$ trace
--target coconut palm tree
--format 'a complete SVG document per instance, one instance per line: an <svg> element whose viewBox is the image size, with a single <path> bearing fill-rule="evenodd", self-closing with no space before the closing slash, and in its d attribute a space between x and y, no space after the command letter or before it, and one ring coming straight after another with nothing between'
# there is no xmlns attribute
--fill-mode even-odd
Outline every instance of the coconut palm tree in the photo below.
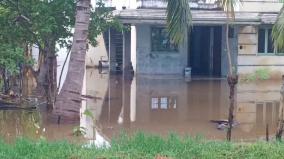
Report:
<svg viewBox="0 0 284 159"><path fill-rule="evenodd" d="M272 32L272 37L274 45L274 48L275 52L279 52L279 50L283 50L284 48L284 37L283 39L284 35L284 7L282 7L278 15L276 22L273 27Z"/></svg>
<svg viewBox="0 0 284 159"><path fill-rule="evenodd" d="M277 52L283 52L284 48L284 11L284 7L283 5L278 15L275 25L273 26L272 33L272 37L274 45L274 51ZM283 81L280 93L281 94L280 103L279 114L279 118L278 125L276 133L276 138L277 140L281 140L284 126L284 104L284 76L282 76L282 79ZM283 0L280 1L283 2Z"/></svg>
<svg viewBox="0 0 284 159"><path fill-rule="evenodd" d="M85 70L85 57L87 49L88 27L89 27L90 19L91 0L77 0L76 10L75 31L74 30L73 43L71 49L71 53L69 65L67 74L66 79L60 92L57 98L54 108L59 110L54 111L60 114L61 111L64 111L64 117L66 117L70 120L79 120L79 114L78 110L80 110L81 102L81 94L83 85L83 81Z"/></svg>
<svg viewBox="0 0 284 159"><path fill-rule="evenodd" d="M229 96L230 105L229 106L228 122L227 139L229 142L231 139L231 134L234 117L235 99L235 88L238 81L238 76L236 71L235 70L236 67L234 65L232 59L232 54L230 45L229 40L229 31L230 23L235 20L235 11L234 9L237 4L241 2L241 0L220 0L220 3L222 7L226 13L227 18L226 25L226 48L227 58L229 69L227 77L227 81L230 89Z"/></svg>
<svg viewBox="0 0 284 159"><path fill-rule="evenodd" d="M189 0L166 0L168 1L167 8L167 23L169 35L172 40L176 43L180 43L184 40L187 35L187 30L192 23L192 18L189 4ZM238 77L235 71L234 70L235 67L233 66L232 55L229 40L229 30L230 24L235 18L235 11L234 9L237 4L241 2L241 0L218 0L218 2L224 10L226 13L227 18L226 27L226 48L227 58L229 69L227 78L230 89L230 96L229 94L230 102L228 120L229 125L228 123L227 140L230 141L231 139L231 133L234 114L233 116L235 104L235 87L237 83L238 79Z"/></svg>

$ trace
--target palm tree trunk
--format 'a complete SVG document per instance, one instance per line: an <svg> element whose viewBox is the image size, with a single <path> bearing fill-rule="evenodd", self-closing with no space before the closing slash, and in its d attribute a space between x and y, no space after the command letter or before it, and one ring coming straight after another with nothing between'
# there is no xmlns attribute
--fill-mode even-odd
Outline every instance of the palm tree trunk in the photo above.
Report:
<svg viewBox="0 0 284 159"><path fill-rule="evenodd" d="M228 62L229 66L228 65L229 69L229 76L232 76L233 75L232 64L231 50L230 46L229 37L229 18L226 23L226 46Z"/></svg>
<svg viewBox="0 0 284 159"><path fill-rule="evenodd" d="M52 40L50 40L45 42L42 54L40 57L40 67L39 72L37 78L37 84L38 84L37 88L37 92L46 97L46 98L48 109L52 108L55 100L56 93L56 89L54 89L54 87L56 88L57 82L56 78L57 70L57 59L55 53L55 42Z"/></svg>
<svg viewBox="0 0 284 159"><path fill-rule="evenodd" d="M283 109L284 105L284 75L282 75L282 86L280 92L281 96L280 97L280 103L279 114L279 118L278 125L276 133L276 139L280 141L281 141L283 131L284 123L284 109L283 111L284 107Z"/></svg>
<svg viewBox="0 0 284 159"><path fill-rule="evenodd" d="M236 85L238 81L238 76L234 75L230 75L227 77L227 81L230 89L229 98L230 106L229 104L229 109L228 122L229 126L227 132L227 140L230 141L231 141L231 137L232 127L234 120L234 116L235 100L235 91Z"/></svg>
<svg viewBox="0 0 284 159"><path fill-rule="evenodd" d="M232 126L234 121L234 117L235 99L235 88L238 81L238 76L233 74L233 68L230 44L229 39L229 16L228 18L227 16L226 31L226 47L227 57L229 68L227 80L230 90L229 96L229 100L230 104L229 107L228 122L229 126L227 132L227 140L230 141L231 141ZM228 12L227 15L228 16Z"/></svg>
<svg viewBox="0 0 284 159"><path fill-rule="evenodd" d="M83 84L83 80L85 71L85 57L87 49L87 44L88 30L90 19L90 0L78 0L76 8L76 13L75 30L73 38L73 44L72 44L70 60L67 75L61 91L58 96L55 103L54 112L61 120L65 118L69 121L78 121L80 116L79 112L81 105L81 93Z"/></svg>

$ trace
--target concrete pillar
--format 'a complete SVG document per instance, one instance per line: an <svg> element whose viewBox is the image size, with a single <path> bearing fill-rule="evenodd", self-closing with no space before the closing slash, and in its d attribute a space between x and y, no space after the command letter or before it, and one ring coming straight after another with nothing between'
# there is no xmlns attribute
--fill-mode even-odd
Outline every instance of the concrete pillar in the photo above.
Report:
<svg viewBox="0 0 284 159"><path fill-rule="evenodd" d="M136 30L136 26L131 26L131 61L133 69L133 70L136 74L137 60L137 41Z"/></svg>
<svg viewBox="0 0 284 159"><path fill-rule="evenodd" d="M123 72L123 80L122 87L123 85L122 92L122 96L123 114L123 124L125 128L129 128L131 123L130 113L131 111L131 84L133 79L133 75L132 75L128 73Z"/></svg>
<svg viewBox="0 0 284 159"><path fill-rule="evenodd" d="M131 85L131 89L130 98L131 98L130 105L130 116L131 122L135 122L136 120L136 79L134 76L134 78Z"/></svg>

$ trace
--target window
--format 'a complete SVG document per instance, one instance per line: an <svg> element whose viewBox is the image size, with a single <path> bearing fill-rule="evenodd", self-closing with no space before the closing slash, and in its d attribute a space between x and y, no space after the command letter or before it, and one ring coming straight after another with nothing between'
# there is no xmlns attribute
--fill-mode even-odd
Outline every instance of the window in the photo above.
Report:
<svg viewBox="0 0 284 159"><path fill-rule="evenodd" d="M151 100L151 106L152 110L163 110L176 109L177 107L177 98L175 97L153 97Z"/></svg>
<svg viewBox="0 0 284 159"><path fill-rule="evenodd" d="M178 46L174 44L173 43L170 39L168 35L168 33L166 29L161 27L153 27L151 31L151 47L153 52L178 52Z"/></svg>
<svg viewBox="0 0 284 159"><path fill-rule="evenodd" d="M274 54L274 50L272 38L271 33L272 33L272 29L270 28L260 28L258 34L258 53L267 54Z"/></svg>
<svg viewBox="0 0 284 159"><path fill-rule="evenodd" d="M159 98L152 98L151 105L152 105L152 109L159 109Z"/></svg>

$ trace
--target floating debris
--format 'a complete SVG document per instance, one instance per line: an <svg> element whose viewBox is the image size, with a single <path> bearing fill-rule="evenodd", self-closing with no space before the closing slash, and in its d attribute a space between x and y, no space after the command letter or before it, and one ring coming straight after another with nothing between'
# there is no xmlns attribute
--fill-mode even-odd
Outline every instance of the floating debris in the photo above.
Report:
<svg viewBox="0 0 284 159"><path fill-rule="evenodd" d="M229 124L228 120L209 120L213 123L216 123L217 124L216 127L218 130L225 130L229 128ZM233 128L239 125L240 123L236 121L233 121L232 126Z"/></svg>

